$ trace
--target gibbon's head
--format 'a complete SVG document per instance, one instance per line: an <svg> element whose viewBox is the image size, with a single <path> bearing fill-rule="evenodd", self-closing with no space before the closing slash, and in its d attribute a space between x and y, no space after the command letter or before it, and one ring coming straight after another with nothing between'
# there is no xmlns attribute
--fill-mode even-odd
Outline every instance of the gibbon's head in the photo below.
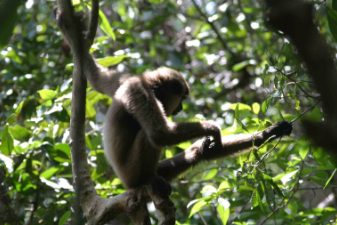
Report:
<svg viewBox="0 0 337 225"><path fill-rule="evenodd" d="M188 96L189 92L189 87L186 81L181 74L177 71L173 69L166 67L161 67L156 70L147 72L144 73L144 77L149 87L153 90L156 97L163 105L166 115L174 115L182 110L182 101Z"/></svg>

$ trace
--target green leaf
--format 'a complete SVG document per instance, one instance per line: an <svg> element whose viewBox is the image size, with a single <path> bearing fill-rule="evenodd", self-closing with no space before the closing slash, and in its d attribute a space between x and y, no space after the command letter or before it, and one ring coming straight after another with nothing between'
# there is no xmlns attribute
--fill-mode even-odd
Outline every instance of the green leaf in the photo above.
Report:
<svg viewBox="0 0 337 225"><path fill-rule="evenodd" d="M326 182L323 189L327 189L326 188L329 184L333 178L337 170L337 169L334 169L328 180Z"/></svg>
<svg viewBox="0 0 337 225"><path fill-rule="evenodd" d="M287 173L282 173L278 175L273 178L273 181L280 181L280 179L282 183L285 184L290 181L293 176L299 171L297 170L292 171Z"/></svg>
<svg viewBox="0 0 337 225"><path fill-rule="evenodd" d="M234 65L232 69L234 72L237 72L241 70L247 66L251 64L250 63L249 60L245 60L247 61L243 61Z"/></svg>
<svg viewBox="0 0 337 225"><path fill-rule="evenodd" d="M226 225L228 221L228 219L230 215L230 205L229 201L223 198L219 198L218 200L217 211L220 219L223 225Z"/></svg>
<svg viewBox="0 0 337 225"><path fill-rule="evenodd" d="M224 190L230 188L229 182L226 180L224 181L222 181L219 186L218 189L219 190Z"/></svg>
<svg viewBox="0 0 337 225"><path fill-rule="evenodd" d="M94 105L93 102L92 102L87 99L86 100L86 117L88 118L92 118L96 116L96 110Z"/></svg>
<svg viewBox="0 0 337 225"><path fill-rule="evenodd" d="M101 25L99 25L103 32L113 39L114 40L116 39L115 34L107 18L103 12L104 11L99 10L100 24Z"/></svg>
<svg viewBox="0 0 337 225"><path fill-rule="evenodd" d="M69 145L67 144L62 143L58 143L54 145L54 149L62 152L65 153L65 154L70 160L71 156L71 150Z"/></svg>
<svg viewBox="0 0 337 225"><path fill-rule="evenodd" d="M71 211L66 211L61 217L59 220L58 225L62 225L67 224L67 223L71 216Z"/></svg>
<svg viewBox="0 0 337 225"><path fill-rule="evenodd" d="M205 176L204 175L204 180L208 180L212 179L217 175L218 171L218 169L216 168L212 168L214 169L209 170Z"/></svg>
<svg viewBox="0 0 337 225"><path fill-rule="evenodd" d="M309 148L308 148L303 147L299 149L299 154L301 158L301 159L305 159L307 155L309 152Z"/></svg>
<svg viewBox="0 0 337 225"><path fill-rule="evenodd" d="M266 113L269 107L271 100L271 98L267 98L266 100L262 102L261 110L263 114L267 114Z"/></svg>
<svg viewBox="0 0 337 225"><path fill-rule="evenodd" d="M328 23L330 31L332 34L336 42L337 40L337 11L331 8L327 8L327 15Z"/></svg>
<svg viewBox="0 0 337 225"><path fill-rule="evenodd" d="M54 99L56 97L57 93L57 92L52 90L46 89L42 89L44 90L39 90L38 93L39 94L41 99L45 100L45 101Z"/></svg>
<svg viewBox="0 0 337 225"><path fill-rule="evenodd" d="M230 108L236 111L236 112L247 111L251 111L251 107L249 105L241 103L235 103L231 104Z"/></svg>
<svg viewBox="0 0 337 225"><path fill-rule="evenodd" d="M116 56L109 56L102 58L97 59L96 62L105 67L107 67L119 64L122 61L126 58L128 57L125 55L120 55Z"/></svg>
<svg viewBox="0 0 337 225"><path fill-rule="evenodd" d="M254 114L258 114L260 110L260 108L261 108L259 103L253 103L252 106L252 111Z"/></svg>
<svg viewBox="0 0 337 225"><path fill-rule="evenodd" d="M5 155L10 155L14 147L14 142L13 138L10 133L9 130L8 126L5 126L5 127L2 133L1 143L0 147L0 151Z"/></svg>
<svg viewBox="0 0 337 225"><path fill-rule="evenodd" d="M31 134L29 130L24 127L23 127L19 125L9 126L9 131L13 138L17 140L23 141L30 137Z"/></svg>
<svg viewBox="0 0 337 225"><path fill-rule="evenodd" d="M259 192L256 190L253 192L252 199L252 203L253 207L258 207L256 206L262 205L262 203Z"/></svg>
<svg viewBox="0 0 337 225"><path fill-rule="evenodd" d="M8 42L11 36L16 23L17 17L17 10L20 5L24 3L24 1L18 0L1 0L0 3L0 49L2 49Z"/></svg>
<svg viewBox="0 0 337 225"><path fill-rule="evenodd" d="M52 167L48 169L41 173L40 177L42 177L46 179L50 179L54 174L60 170L61 169L56 167Z"/></svg>
<svg viewBox="0 0 337 225"><path fill-rule="evenodd" d="M333 10L337 10L337 0L332 0L332 4L331 5Z"/></svg>
<svg viewBox="0 0 337 225"><path fill-rule="evenodd" d="M271 185L274 189L280 196L284 197L284 195L282 191L279 187L272 179L268 179L267 182L271 184Z"/></svg>
<svg viewBox="0 0 337 225"><path fill-rule="evenodd" d="M197 201L196 204L195 203L191 209L189 216L190 217L194 215L194 214L199 212L203 207L207 205L207 202L203 200L199 200L201 201Z"/></svg>

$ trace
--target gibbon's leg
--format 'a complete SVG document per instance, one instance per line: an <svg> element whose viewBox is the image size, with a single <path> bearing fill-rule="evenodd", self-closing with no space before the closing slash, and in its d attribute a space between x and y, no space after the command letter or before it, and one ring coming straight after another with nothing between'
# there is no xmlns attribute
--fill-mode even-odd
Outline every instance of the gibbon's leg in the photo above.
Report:
<svg viewBox="0 0 337 225"><path fill-rule="evenodd" d="M159 217L159 225L175 225L175 208L173 202L170 200L171 188L170 184L161 177L157 176L155 173L161 151L161 149L154 148L148 140L147 136L142 129L137 135L134 142L133 147L130 153L129 158L125 161L126 163L125 168L120 170L124 172L119 175L125 183L131 190L139 190L143 187L145 187L147 193L158 211ZM139 213L142 215L142 212Z"/></svg>
<svg viewBox="0 0 337 225"><path fill-rule="evenodd" d="M145 201L147 189L144 186L143 187L131 189L128 190L131 196L128 200L128 204L127 209L128 207L127 213L129 217L134 225L151 225L150 218L147 207L146 200Z"/></svg>
<svg viewBox="0 0 337 225"><path fill-rule="evenodd" d="M173 203L170 199L169 197L171 193L171 188L170 184L161 177L160 176L156 176L148 187L148 193L155 206L155 207L158 211L159 221L158 225L174 225L175 223L175 207Z"/></svg>

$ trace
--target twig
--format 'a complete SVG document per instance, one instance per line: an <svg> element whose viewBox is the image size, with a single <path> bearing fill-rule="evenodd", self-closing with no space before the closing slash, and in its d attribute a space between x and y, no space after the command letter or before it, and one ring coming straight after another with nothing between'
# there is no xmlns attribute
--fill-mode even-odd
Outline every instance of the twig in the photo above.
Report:
<svg viewBox="0 0 337 225"><path fill-rule="evenodd" d="M221 34L219 30L214 23L209 20L207 15L203 12L199 5L197 4L195 0L191 0L194 6L202 17L203 17L206 22L212 29L216 35L217 38L220 42L225 50L227 50L230 54L234 56L235 54L229 47L224 39Z"/></svg>
<svg viewBox="0 0 337 225"><path fill-rule="evenodd" d="M283 198L283 199L280 205L276 208L262 220L259 224L259 225L263 225L274 215L280 210L287 206L293 198L297 191L298 191L299 187L299 181L301 177L304 166L304 163L305 159L303 159L300 165L299 173L298 174L295 185L293 187L289 192L291 193L288 198Z"/></svg>
<svg viewBox="0 0 337 225"><path fill-rule="evenodd" d="M301 118L306 114L314 109L320 102L321 101L317 101L316 103L307 109L295 118L290 122L292 124Z"/></svg>
<svg viewBox="0 0 337 225"><path fill-rule="evenodd" d="M99 6L99 0L92 0L92 7L91 11L90 18L87 35L86 34L86 39L90 45L93 43L96 33L98 25Z"/></svg>
<svg viewBox="0 0 337 225"><path fill-rule="evenodd" d="M287 74L285 73L280 69L276 67L274 67L277 71L287 79L293 82L306 96L307 97L313 98L316 99L320 96L314 96L308 93L303 87L298 84L298 81L297 81L289 76L290 75L292 75L292 72L291 74Z"/></svg>

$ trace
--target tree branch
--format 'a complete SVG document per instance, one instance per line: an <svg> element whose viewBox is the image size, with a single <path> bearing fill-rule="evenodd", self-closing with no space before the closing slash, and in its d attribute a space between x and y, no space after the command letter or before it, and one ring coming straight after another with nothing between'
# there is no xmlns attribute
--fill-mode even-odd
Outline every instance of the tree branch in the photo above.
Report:
<svg viewBox="0 0 337 225"><path fill-rule="evenodd" d="M311 4L302 0L266 0L268 8L267 19L270 25L274 28L281 31L289 38L296 48L300 57L302 58L308 70L309 75L311 76L322 99L322 105L325 116L324 122L320 123L304 122L304 126L307 133L315 143L325 148L330 152L337 155L337 133L336 129L337 125L337 72L331 50L314 23L313 14L313 8Z"/></svg>
<svg viewBox="0 0 337 225"><path fill-rule="evenodd" d="M169 181L173 179L193 166L203 161L222 158L239 152L247 149L254 146L258 147L265 143L281 137L286 135L290 135L293 126L289 123L284 121L269 127L263 131L252 134L242 134L222 137L222 142L223 148L213 152L209 151L202 152L203 138L193 143L188 149L183 152L176 155L173 158L161 161L158 167L157 173Z"/></svg>

